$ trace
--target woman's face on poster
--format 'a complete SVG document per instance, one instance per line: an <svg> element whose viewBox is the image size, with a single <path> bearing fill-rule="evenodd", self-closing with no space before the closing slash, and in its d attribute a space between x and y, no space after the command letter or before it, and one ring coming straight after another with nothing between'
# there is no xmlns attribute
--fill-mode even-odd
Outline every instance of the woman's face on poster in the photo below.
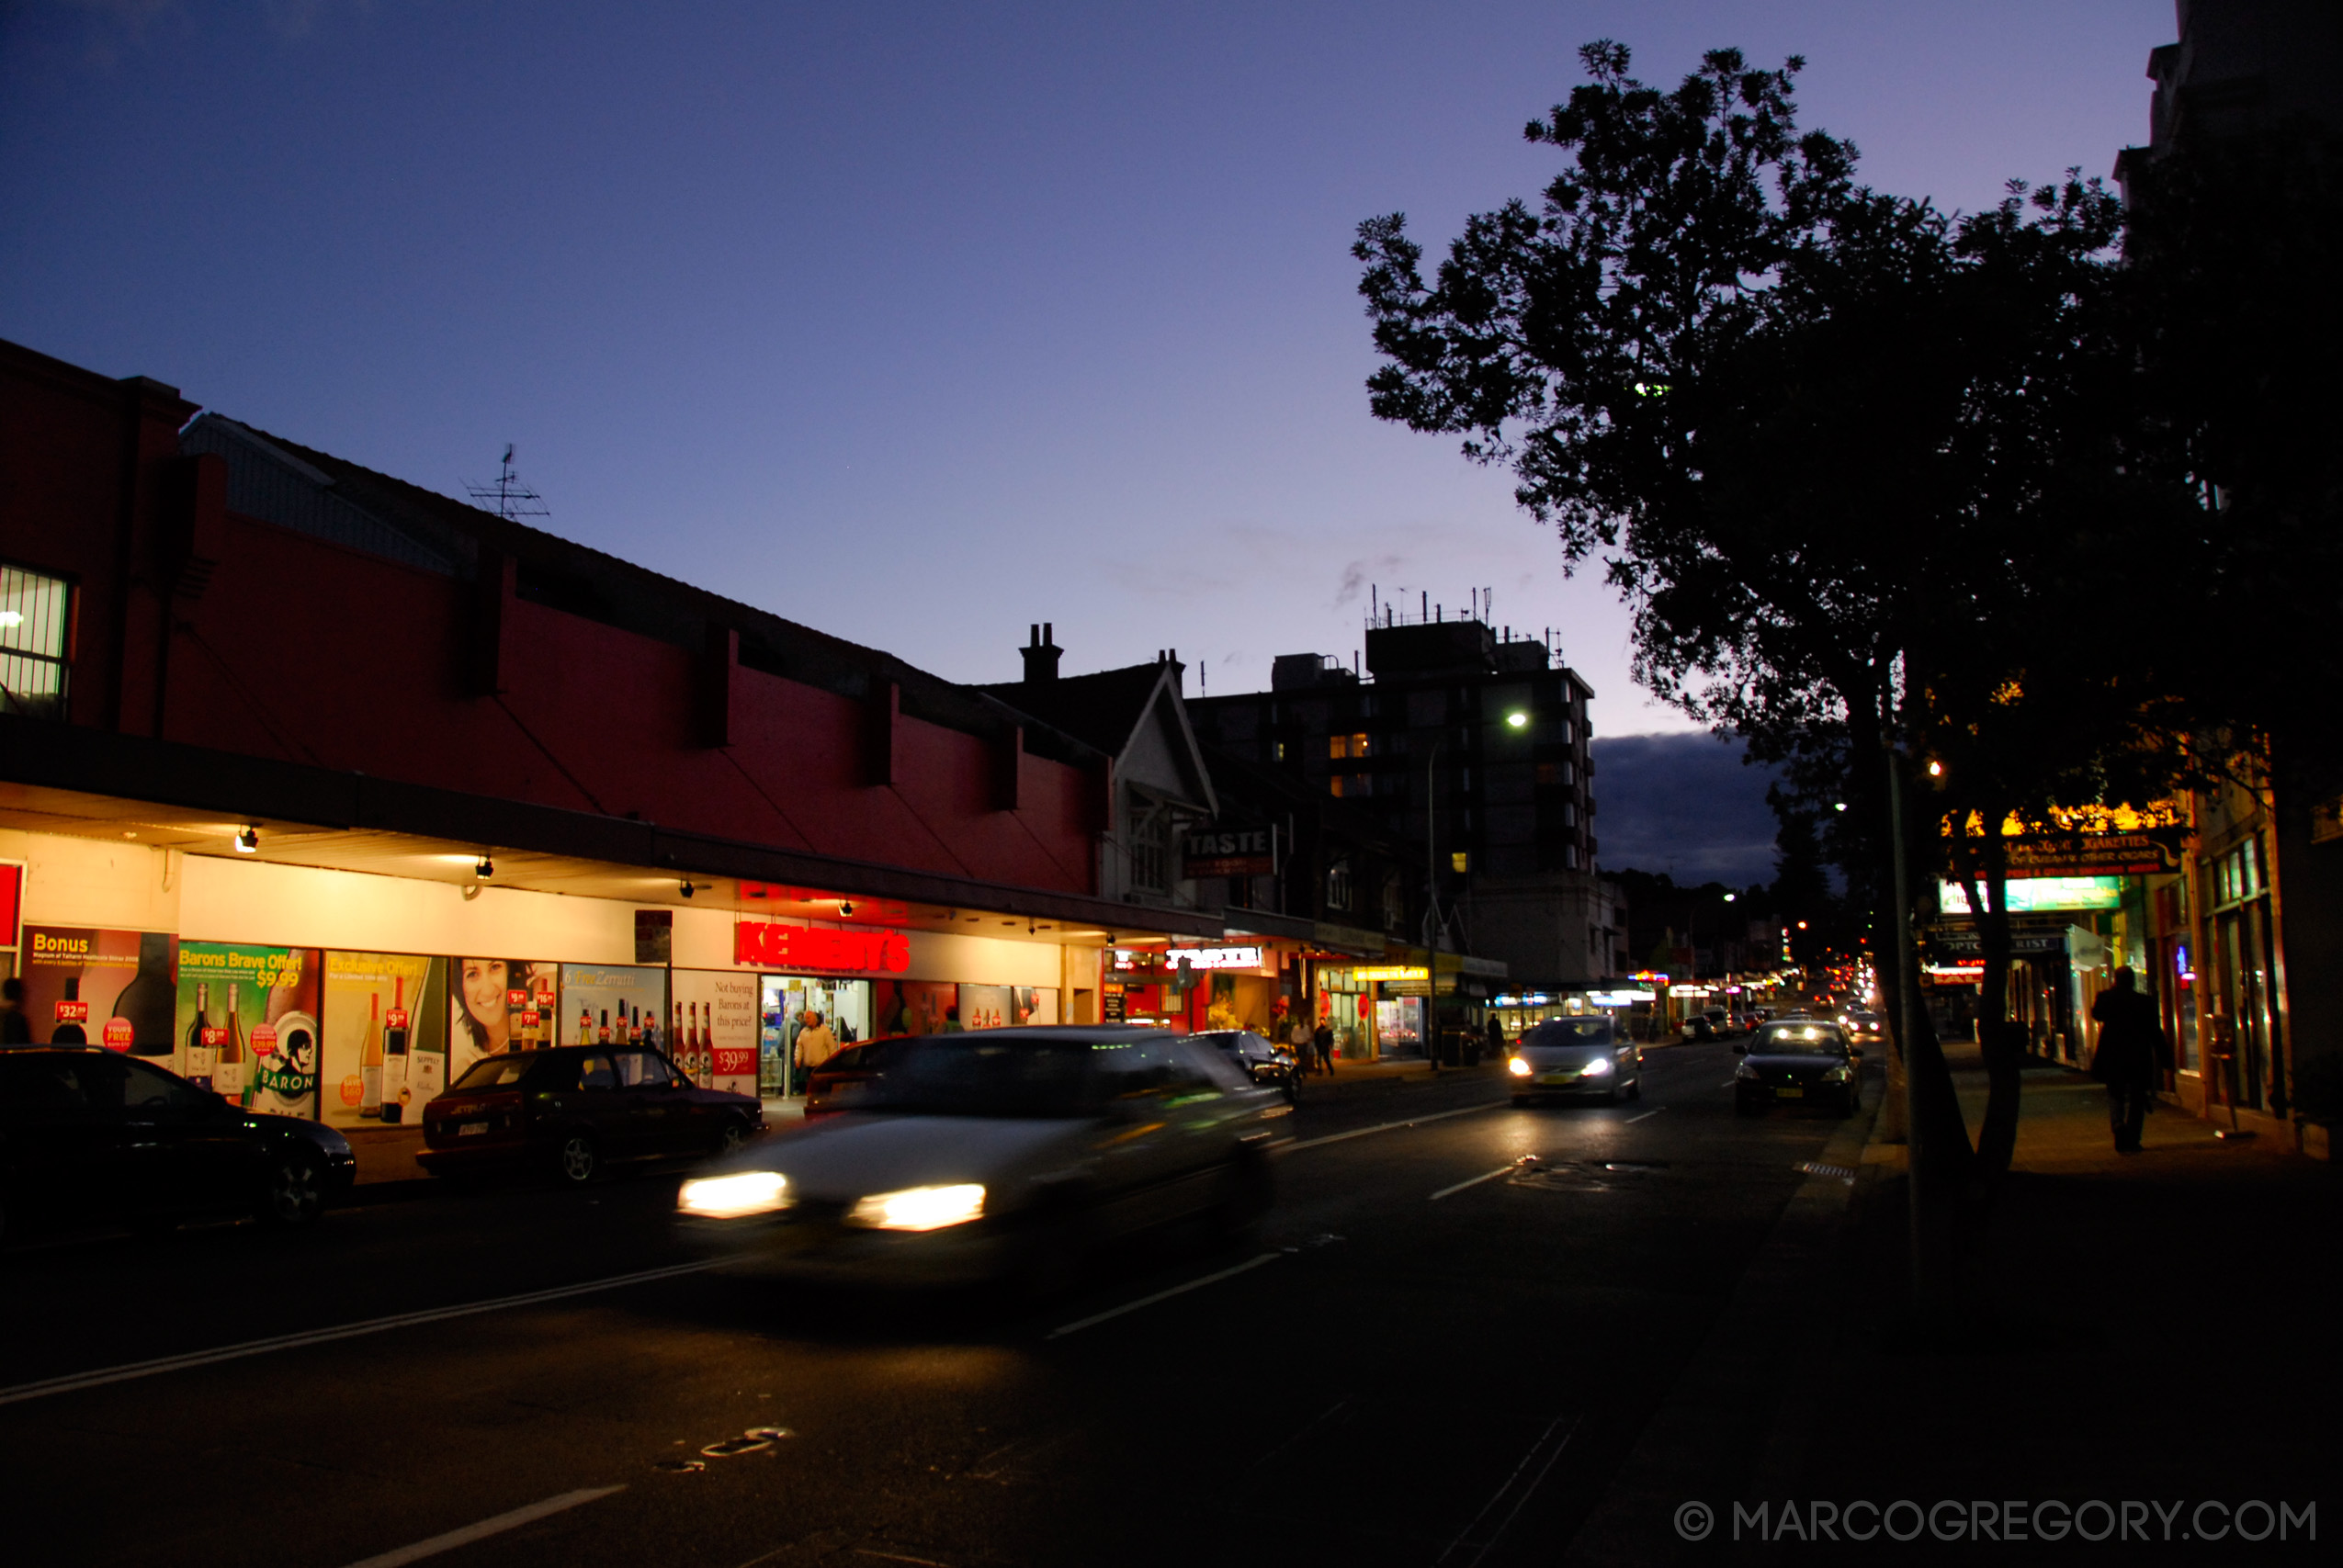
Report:
<svg viewBox="0 0 2343 1568"><path fill-rule="evenodd" d="M500 1032L506 1021L508 966L504 961L481 959L463 960L462 990L466 1010L482 1025Z"/></svg>

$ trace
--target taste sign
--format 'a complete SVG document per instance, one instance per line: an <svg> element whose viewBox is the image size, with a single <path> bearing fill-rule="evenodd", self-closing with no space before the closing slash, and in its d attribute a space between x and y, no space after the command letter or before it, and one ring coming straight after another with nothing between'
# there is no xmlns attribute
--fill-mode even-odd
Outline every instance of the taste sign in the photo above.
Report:
<svg viewBox="0 0 2343 1568"><path fill-rule="evenodd" d="M909 942L901 932L818 929L745 920L736 924L735 963L787 969L870 972L901 974L909 970Z"/></svg>

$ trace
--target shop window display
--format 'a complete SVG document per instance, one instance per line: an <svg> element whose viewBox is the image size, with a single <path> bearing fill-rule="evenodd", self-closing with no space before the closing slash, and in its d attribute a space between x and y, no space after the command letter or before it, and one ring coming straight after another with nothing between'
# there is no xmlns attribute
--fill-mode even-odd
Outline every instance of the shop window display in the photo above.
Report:
<svg viewBox="0 0 2343 1568"><path fill-rule="evenodd" d="M807 1072L842 1047L871 1037L872 986L868 980L766 976L761 980L758 1080L762 1095L801 1095Z"/></svg>
<svg viewBox="0 0 2343 1568"><path fill-rule="evenodd" d="M449 987L450 1082L483 1057L532 1050L554 1043L559 1012L559 964L549 962L485 957L464 957L451 960L453 981Z"/></svg>

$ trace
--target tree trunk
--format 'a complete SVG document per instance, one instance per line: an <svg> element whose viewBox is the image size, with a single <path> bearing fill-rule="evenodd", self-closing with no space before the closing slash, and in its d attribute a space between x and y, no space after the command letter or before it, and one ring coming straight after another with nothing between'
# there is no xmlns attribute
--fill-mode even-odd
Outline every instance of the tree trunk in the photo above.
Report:
<svg viewBox="0 0 2343 1568"><path fill-rule="evenodd" d="M1971 1197L1980 1211L1989 1209L2011 1161L2020 1113L2024 1045L2006 1019L2012 942L2006 905L2008 849L1999 830L2002 813L1988 814L1986 839L1983 847L1984 889L1990 905L1979 899L1979 886L1974 876L1965 885L1978 927L1985 964L1977 1039L1986 1075L1988 1098L1979 1128Z"/></svg>

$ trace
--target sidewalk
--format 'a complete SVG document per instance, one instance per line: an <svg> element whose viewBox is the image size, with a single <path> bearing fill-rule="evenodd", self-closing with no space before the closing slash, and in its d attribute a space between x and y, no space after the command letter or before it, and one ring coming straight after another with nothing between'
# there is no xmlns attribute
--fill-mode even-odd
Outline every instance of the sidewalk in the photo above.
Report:
<svg viewBox="0 0 2343 1568"><path fill-rule="evenodd" d="M1823 1156L1860 1165L1853 1183L1804 1187L1568 1554L1568 1562L1863 1562L1975 1551L1978 1540L1818 1540L1773 1529L1791 1499L1810 1526L1814 1501L1983 1507L1991 1525L2007 1504L2107 1502L2324 1504L2330 1536L2343 1510L2334 1463L2343 1367L2333 1340L2342 1279L2343 1178L2277 1140L2217 1141L2213 1125L2167 1108L2149 1117L2140 1155L2114 1154L2100 1087L2063 1067L2029 1068L2013 1168L1972 1260L1952 1332L1928 1338L1914 1329L1905 1302L1907 1212L1902 1148L1851 1134ZM1998 1562L2064 1561L2085 1540L2044 1541L2031 1533L1983 1542ZM2184 1551L2185 1508L2164 1535L2104 1540L2101 1557ZM1954 1069L1973 1136L1986 1089L1972 1051ZM1714 1534L1694 1545L1678 1533L1676 1508L1697 1501L1713 1509ZM1735 1504L1769 1507L1768 1528L1735 1527ZM2278 1548L2275 1532L2258 1550L2231 1539L2199 1562Z"/></svg>

